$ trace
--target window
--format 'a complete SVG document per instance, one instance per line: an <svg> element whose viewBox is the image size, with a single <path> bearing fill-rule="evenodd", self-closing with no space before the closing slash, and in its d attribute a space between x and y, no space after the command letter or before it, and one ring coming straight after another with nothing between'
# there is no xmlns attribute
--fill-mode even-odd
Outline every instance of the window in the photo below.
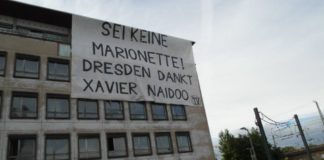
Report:
<svg viewBox="0 0 324 160"><path fill-rule="evenodd" d="M106 101L104 102L105 106L105 118L108 119L115 120L119 120L124 119L124 114L123 103L120 101Z"/></svg>
<svg viewBox="0 0 324 160"><path fill-rule="evenodd" d="M13 118L37 118L37 99L38 95L37 93L21 92L13 92L12 102L11 107L10 117Z"/></svg>
<svg viewBox="0 0 324 160"><path fill-rule="evenodd" d="M40 58L37 56L26 55L20 54L16 54L15 71L14 75L15 77L30 78L38 79L39 77L39 70Z"/></svg>
<svg viewBox="0 0 324 160"><path fill-rule="evenodd" d="M59 59L49 58L48 61L47 78L48 80L65 81L69 81L70 79L69 62L68 60Z"/></svg>
<svg viewBox="0 0 324 160"><path fill-rule="evenodd" d="M108 158L125 157L129 156L128 155L127 148L126 134L124 133L115 133L111 134L107 134L107 138Z"/></svg>
<svg viewBox="0 0 324 160"><path fill-rule="evenodd" d="M71 49L70 45L66 44L64 44L60 43L59 45L58 54L59 56L64 57L70 57L71 53Z"/></svg>
<svg viewBox="0 0 324 160"><path fill-rule="evenodd" d="M151 108L152 112L152 116L153 120L168 120L167 109L166 111L166 106L163 104L152 103Z"/></svg>
<svg viewBox="0 0 324 160"><path fill-rule="evenodd" d="M176 132L176 136L177 142L178 151L179 153L188 152L192 152L192 148L191 141L190 137L189 132Z"/></svg>
<svg viewBox="0 0 324 160"><path fill-rule="evenodd" d="M152 153L151 148L150 138L149 133L136 133L132 135L133 144L134 156L149 155L153 154Z"/></svg>
<svg viewBox="0 0 324 160"><path fill-rule="evenodd" d="M79 99L78 102L78 119L99 119L98 106L98 104L96 100Z"/></svg>
<svg viewBox="0 0 324 160"><path fill-rule="evenodd" d="M186 114L185 107L182 105L171 105L172 115L172 119L175 120L185 120L187 119Z"/></svg>
<svg viewBox="0 0 324 160"><path fill-rule="evenodd" d="M80 159L97 159L101 158L101 154L100 139L99 135L80 135L78 141L78 146L79 154L78 152L79 158Z"/></svg>
<svg viewBox="0 0 324 160"><path fill-rule="evenodd" d="M133 120L146 120L147 118L146 107L144 102L130 102L129 105L130 115L130 119Z"/></svg>
<svg viewBox="0 0 324 160"><path fill-rule="evenodd" d="M173 153L172 141L171 138L170 133L164 132L160 132L162 133L157 133L155 134L155 138L157 153L160 154L164 154Z"/></svg>
<svg viewBox="0 0 324 160"><path fill-rule="evenodd" d="M47 94L47 100L46 117L48 119L68 119L70 115L70 107L69 96L67 95L63 95Z"/></svg>
<svg viewBox="0 0 324 160"><path fill-rule="evenodd" d="M0 52L0 76L4 76L5 75L6 63L6 53L1 51Z"/></svg>
<svg viewBox="0 0 324 160"><path fill-rule="evenodd" d="M70 160L70 143L69 136L67 135L47 135L46 138L46 144L45 159L48 160Z"/></svg>
<svg viewBox="0 0 324 160"><path fill-rule="evenodd" d="M7 160L36 160L36 136L9 136L8 143L8 153Z"/></svg>

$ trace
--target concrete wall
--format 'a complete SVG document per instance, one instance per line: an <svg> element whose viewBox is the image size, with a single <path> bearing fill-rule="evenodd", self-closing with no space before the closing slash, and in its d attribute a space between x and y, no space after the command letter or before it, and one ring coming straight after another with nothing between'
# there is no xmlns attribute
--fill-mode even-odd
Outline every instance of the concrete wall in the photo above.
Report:
<svg viewBox="0 0 324 160"><path fill-rule="evenodd" d="M59 82L46 80L47 62L47 57L58 57L58 43L10 35L0 34L0 51L7 51L6 77L0 77L0 89L3 93L3 102L0 123L0 159L5 160L7 155L8 135L13 134L33 134L37 135L37 160L44 160L45 134L58 133L65 133L70 135L71 151L72 152L71 159L76 160L78 155L77 146L77 135L80 133L100 133L102 159L107 159L106 133L121 132L127 133L128 151L129 157L120 159L140 159L183 160L210 160L215 159L206 117L204 107L190 107L186 106L187 117L187 121L174 121L170 119L171 115L170 106L167 105L169 121L153 121L151 117L149 103L147 105L148 120L140 121L130 120L129 116L128 103L124 101L125 111L125 120L104 120L104 112L103 101L99 100L99 108L100 120L77 120L76 99L71 99L71 118L68 120L48 120L45 118L46 106L46 93L70 94L70 82ZM9 119L9 115L12 91L26 91L38 93L38 119L20 119ZM23 53L33 55L37 55L41 57L40 79L34 80L35 79L13 78L13 72L16 53ZM145 156L133 157L131 133L144 132L150 133L153 155L149 156ZM157 155L155 145L154 132L170 132L173 143L174 154ZM185 153L178 153L175 135L175 131L186 131L190 132L191 139L193 148L193 152Z"/></svg>

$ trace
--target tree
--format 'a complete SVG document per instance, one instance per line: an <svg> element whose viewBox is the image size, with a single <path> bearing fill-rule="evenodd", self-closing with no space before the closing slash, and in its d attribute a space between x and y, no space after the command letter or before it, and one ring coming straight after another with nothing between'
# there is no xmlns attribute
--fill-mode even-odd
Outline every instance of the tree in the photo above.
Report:
<svg viewBox="0 0 324 160"><path fill-rule="evenodd" d="M283 147L282 150L281 148L282 152L286 153L299 151L300 149L297 148L292 146L285 146L287 147Z"/></svg>
<svg viewBox="0 0 324 160"><path fill-rule="evenodd" d="M219 145L220 145L219 148L222 154L222 158L226 160L235 160L239 158L239 157L236 150L237 149L236 145L235 138L232 134L231 135L227 129L223 132L223 130L219 135L220 140Z"/></svg>
<svg viewBox="0 0 324 160"><path fill-rule="evenodd" d="M250 146L249 139L248 135L242 135L240 134L236 137L232 134L226 129L224 131L220 132L219 137L220 141L219 144L219 148L222 154L222 159L225 160L251 160L250 153L249 148L250 150ZM258 130L254 128L253 127L250 131L250 135L253 143L258 160L267 160L266 157L262 144L262 139L260 134ZM282 155L281 152L279 148L273 147L269 144L268 145L270 146L272 154L275 159L280 159L281 155Z"/></svg>

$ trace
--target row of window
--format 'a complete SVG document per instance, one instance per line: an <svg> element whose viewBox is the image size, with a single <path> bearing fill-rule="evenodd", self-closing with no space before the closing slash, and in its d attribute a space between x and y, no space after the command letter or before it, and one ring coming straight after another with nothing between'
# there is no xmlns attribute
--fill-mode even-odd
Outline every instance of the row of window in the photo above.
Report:
<svg viewBox="0 0 324 160"><path fill-rule="evenodd" d="M17 53L15 56L15 62L14 75L12 76L19 78L26 78L39 79L40 67L40 57L38 56L22 54ZM69 81L70 79L70 69L69 60L63 59L52 58L48 58L47 65L47 78L48 80L61 81ZM0 76L5 76L6 66L6 52L1 52L0 50Z"/></svg>
<svg viewBox="0 0 324 160"><path fill-rule="evenodd" d="M12 92L12 97L10 111L10 119L36 119L38 116L38 94L29 92ZM70 95L47 94L46 99L46 119L70 119ZM77 119L99 119L99 109L97 100L83 99L77 99ZM123 102L119 101L104 101L105 119L110 120L124 120L124 107ZM147 120L147 110L145 102L129 102L129 112L131 120ZM168 110L165 104L151 103L151 111L153 120L168 120ZM170 105L172 118L174 120L187 120L185 108L183 105ZM0 110L1 108L2 93L0 90Z"/></svg>
<svg viewBox="0 0 324 160"><path fill-rule="evenodd" d="M20 159L29 160L36 160L37 143L36 139L36 135L9 135L7 160L16 160ZM45 135L45 160L71 160L71 151L70 136L67 134L61 134L57 135ZM78 159L82 160L89 159L101 159L101 153L100 134L78 134ZM107 152L108 158L128 157L128 145L126 133L109 133L106 135L107 141ZM139 156L152 155L150 133L132 133L132 147L134 156ZM157 155L158 154L171 154L174 152L172 142L171 134L168 132L158 132L154 134ZM177 151L180 153L191 152L193 151L189 132L175 132L177 147Z"/></svg>

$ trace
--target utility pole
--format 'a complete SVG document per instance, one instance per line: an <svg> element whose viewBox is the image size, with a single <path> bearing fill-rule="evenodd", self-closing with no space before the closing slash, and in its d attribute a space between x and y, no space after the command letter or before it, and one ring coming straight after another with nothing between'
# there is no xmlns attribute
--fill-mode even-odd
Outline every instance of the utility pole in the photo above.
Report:
<svg viewBox="0 0 324 160"><path fill-rule="evenodd" d="M296 113L294 116L294 117L298 127L303 143L305 147L306 153L307 151L308 158L309 160L313 160L310 150L308 145L303 131L298 117Z"/></svg>
<svg viewBox="0 0 324 160"><path fill-rule="evenodd" d="M324 126L324 117L319 106L318 102L314 100L313 102L315 103L319 113L321 120Z"/></svg>
<svg viewBox="0 0 324 160"><path fill-rule="evenodd" d="M262 139L264 149L268 160L275 160L272 157L269 147L266 136L261 120L259 113L257 108L254 108L254 111L257 122L256 123L259 128Z"/></svg>
<svg viewBox="0 0 324 160"><path fill-rule="evenodd" d="M241 130L243 130L247 131L248 135L249 141L251 148L249 149L251 158L253 160L257 160L256 154L252 139L251 135L249 131L246 127L242 127Z"/></svg>

